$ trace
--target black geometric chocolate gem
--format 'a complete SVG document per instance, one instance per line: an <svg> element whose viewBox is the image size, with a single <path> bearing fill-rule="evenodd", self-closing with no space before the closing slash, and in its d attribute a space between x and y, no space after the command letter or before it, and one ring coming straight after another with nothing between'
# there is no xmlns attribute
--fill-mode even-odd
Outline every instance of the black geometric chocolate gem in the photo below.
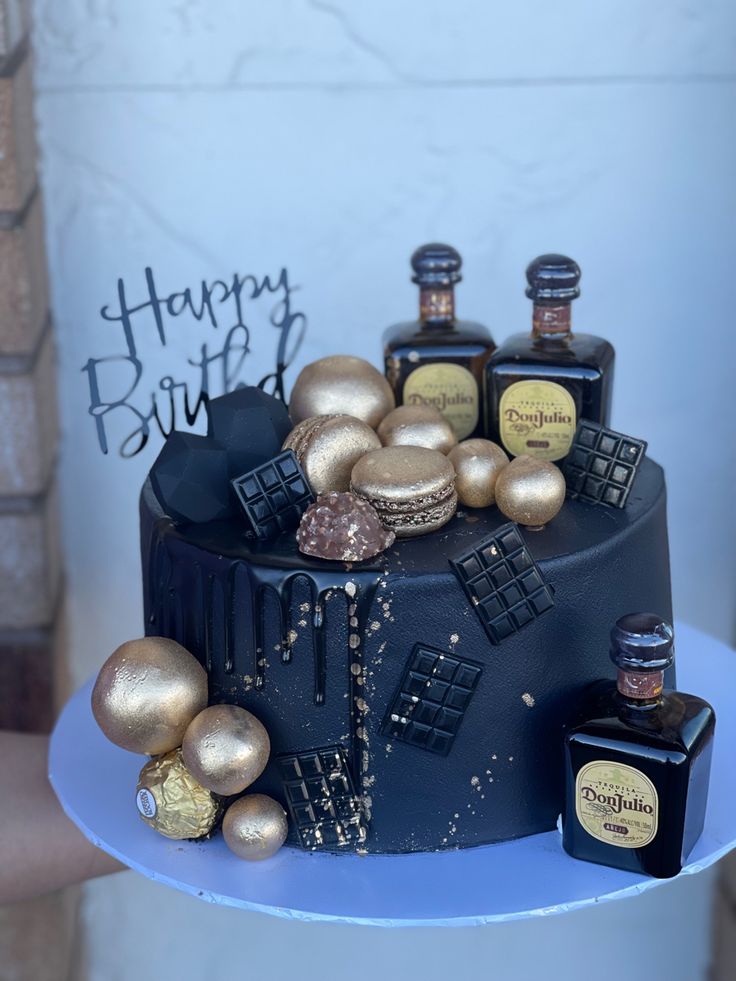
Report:
<svg viewBox="0 0 736 981"><path fill-rule="evenodd" d="M482 667L457 656L417 643L412 652L397 690L384 720L381 732L390 737L443 756L448 754L481 674Z"/></svg>
<svg viewBox="0 0 736 981"><path fill-rule="evenodd" d="M526 545L516 524L507 523L473 549L450 563L492 643L497 644L554 606L553 590L544 580Z"/></svg>
<svg viewBox="0 0 736 981"><path fill-rule="evenodd" d="M267 462L232 480L232 486L239 502L257 538L266 539L275 537L282 532L297 527L305 510L314 500L313 493L292 450L287 450Z"/></svg>
<svg viewBox="0 0 736 981"><path fill-rule="evenodd" d="M626 505L639 465L645 454L647 443L614 431L596 423L583 419L578 425L571 449L565 461L563 469L567 484L567 494L570 498L622 508Z"/></svg>
<svg viewBox="0 0 736 981"><path fill-rule="evenodd" d="M292 427L285 404L280 400L256 387L241 387L208 403L208 434L220 443L227 450L230 463L230 478L237 477L270 460L278 454Z"/></svg>
<svg viewBox="0 0 736 981"><path fill-rule="evenodd" d="M283 784L288 808L302 847L309 850L334 849L363 842L368 835L360 799L356 793L343 746L336 745L324 748L283 755L277 758L277 764Z"/></svg>
<svg viewBox="0 0 736 981"><path fill-rule="evenodd" d="M228 477L228 459L224 448L212 439L186 432L173 431L167 439L150 472L150 479L155 494L165 513L176 522L191 522L198 523L227 518L233 514Z"/></svg>

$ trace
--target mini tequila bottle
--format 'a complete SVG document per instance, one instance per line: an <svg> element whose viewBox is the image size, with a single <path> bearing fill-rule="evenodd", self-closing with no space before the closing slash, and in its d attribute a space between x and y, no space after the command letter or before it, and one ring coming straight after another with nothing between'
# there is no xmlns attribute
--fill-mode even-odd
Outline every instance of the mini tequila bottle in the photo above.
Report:
<svg viewBox="0 0 736 981"><path fill-rule="evenodd" d="M513 335L501 344L490 359L486 369L486 427L489 438L499 443L512 455L527 454L550 462L566 457L570 448L578 420L584 418L607 425L610 411L615 350L607 340L588 334L573 333L571 325L571 302L579 296L580 268L571 258L550 253L539 257L527 267L527 295L533 302L532 332Z"/></svg>
<svg viewBox="0 0 736 981"><path fill-rule="evenodd" d="M480 324L455 319L454 285L461 280L461 256L451 245L429 244L418 248L412 256L413 280L419 287L420 319L392 326L383 335L386 376L393 389L397 405L432 405L438 408L452 425L458 440L481 434L483 425L481 406L484 367L496 346L487 328Z"/></svg>
<svg viewBox="0 0 736 981"><path fill-rule="evenodd" d="M715 724L714 710L705 700L693 695L663 689L664 670L673 662L673 636L671 627L654 614L635 613L620 618L611 632L611 657L618 669L618 682L597 686L584 711L585 719L569 731L566 737L566 780L563 819L563 846L575 858L663 878L679 873L703 828Z"/></svg>

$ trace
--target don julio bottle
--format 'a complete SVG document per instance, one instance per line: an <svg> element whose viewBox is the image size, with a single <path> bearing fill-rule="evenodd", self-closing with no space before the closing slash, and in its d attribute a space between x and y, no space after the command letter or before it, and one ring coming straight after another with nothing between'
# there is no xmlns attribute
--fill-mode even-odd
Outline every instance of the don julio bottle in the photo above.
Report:
<svg viewBox="0 0 736 981"><path fill-rule="evenodd" d="M419 320L393 325L383 335L386 376L394 392L397 405L433 405L441 411L451 424L459 440L481 434L483 423L481 416L481 396L484 367L495 346L488 329L479 324L455 319L454 285L461 280L461 257L455 249L447 245L435 243L419 247L412 256L413 280L419 287Z"/></svg>
<svg viewBox="0 0 736 981"><path fill-rule="evenodd" d="M578 420L584 418L607 425L609 420L614 364L614 349L606 340L592 335L573 333L571 323L572 301L579 296L580 269L572 259L555 253L536 258L526 269L527 284L526 295L533 300L532 330L530 334L515 334L500 345L490 360L486 372L487 431L490 439L501 443L511 455L526 454L549 461L561 460L569 451Z"/></svg>
<svg viewBox="0 0 736 981"><path fill-rule="evenodd" d="M671 626L654 614L635 613L620 618L611 632L611 657L618 669L618 684L603 685L591 697L584 720L566 735L566 777L563 840L564 849L576 858L663 878L678 874L703 828L709 779L715 720L713 708L700 697L663 689L664 670L673 662L673 638Z"/></svg>

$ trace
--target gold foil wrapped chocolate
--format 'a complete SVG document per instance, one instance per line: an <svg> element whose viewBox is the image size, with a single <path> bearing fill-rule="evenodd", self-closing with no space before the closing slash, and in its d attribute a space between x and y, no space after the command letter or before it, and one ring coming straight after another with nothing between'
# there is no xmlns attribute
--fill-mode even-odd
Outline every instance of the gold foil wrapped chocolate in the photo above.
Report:
<svg viewBox="0 0 736 981"><path fill-rule="evenodd" d="M143 821L160 834L173 839L193 839L205 837L211 832L219 816L221 805L212 793L201 785L185 767L180 748L147 762L140 773L136 793L136 806Z"/></svg>
<svg viewBox="0 0 736 981"><path fill-rule="evenodd" d="M110 741L131 752L158 755L180 746L186 729L191 721L207 704L207 675L197 660L179 644L167 638L149 637L124 643L109 657L100 670L92 692L92 710L97 723Z"/></svg>
<svg viewBox="0 0 736 981"><path fill-rule="evenodd" d="M360 358L343 355L333 355L308 364L298 376L293 388L289 405L289 413L294 425L312 416L343 414L355 416L375 428L386 414L395 406L393 391L384 376L368 362Z"/></svg>
<svg viewBox="0 0 736 981"><path fill-rule="evenodd" d="M351 472L356 462L366 453L381 446L380 439L367 423L353 416L343 414L316 416L302 421L291 432L283 445L283 449L293 449L313 491L317 495L335 491L348 491Z"/></svg>
<svg viewBox="0 0 736 981"><path fill-rule="evenodd" d="M222 796L231 796L242 792L260 776L267 764L270 752L270 741L266 729L256 717L246 710L234 705L213 705L201 712L189 725L184 736L182 747L183 759L187 768L204 787Z"/></svg>
<svg viewBox="0 0 736 981"><path fill-rule="evenodd" d="M566 489L565 479L558 467L549 461L539 460L527 455L521 455L516 457L502 469L496 481L495 489L496 503L500 511L508 518L531 529L538 529L554 518L564 504Z"/></svg>
<svg viewBox="0 0 736 981"><path fill-rule="evenodd" d="M451 425L438 409L428 405L401 405L387 414L378 426L377 432L383 446L411 445L428 448L447 454L457 443L457 438Z"/></svg>
<svg viewBox="0 0 736 981"><path fill-rule="evenodd" d="M288 829L287 817L282 806L270 797L262 794L251 794L241 798L230 805L224 816L222 828L224 839L231 851L242 859L253 861L269 858L279 850L286 840Z"/></svg>
<svg viewBox="0 0 736 981"><path fill-rule="evenodd" d="M473 508L483 508L492 506L495 502L495 489L497 478L503 467L508 464L509 458L502 448L489 440L477 438L462 441L449 452L448 457L456 472L455 486L460 504Z"/></svg>

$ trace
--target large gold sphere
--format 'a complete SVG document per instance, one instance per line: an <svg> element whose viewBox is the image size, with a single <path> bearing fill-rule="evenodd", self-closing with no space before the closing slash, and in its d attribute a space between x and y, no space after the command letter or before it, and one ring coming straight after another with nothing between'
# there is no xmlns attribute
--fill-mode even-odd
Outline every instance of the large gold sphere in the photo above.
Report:
<svg viewBox="0 0 736 981"><path fill-rule="evenodd" d="M278 851L285 842L288 831L287 817L282 806L270 797L262 794L251 794L237 800L229 807L224 816L222 828L224 839L229 848L239 857L246 860L262 860L268 858Z"/></svg>
<svg viewBox="0 0 736 981"><path fill-rule="evenodd" d="M375 431L366 423L356 417L342 414L333 416L319 416L307 419L296 425L285 441L283 449L293 449L313 491L317 495L335 491L348 491L353 466L364 454L381 446L381 442Z"/></svg>
<svg viewBox="0 0 736 981"><path fill-rule="evenodd" d="M395 399L390 385L381 373L367 361L353 356L333 355L308 364L300 373L294 384L289 405L289 413L294 425L313 416L340 414L352 415L362 420L375 429L382 419L395 405Z"/></svg>
<svg viewBox="0 0 736 981"><path fill-rule="evenodd" d="M495 489L498 476L501 471L509 462L508 456L500 446L486 439L477 438L462 441L449 452L448 458L456 470L455 486L460 504L473 508L483 508L492 506L495 502Z"/></svg>
<svg viewBox="0 0 736 981"><path fill-rule="evenodd" d="M213 792L223 796L229 796L241 793L259 777L265 768L270 754L270 740L265 728L257 718L244 709L234 705L215 705L205 709L191 722L184 735L182 750L185 765L200 783Z"/></svg>
<svg viewBox="0 0 736 981"><path fill-rule="evenodd" d="M565 499L566 483L561 471L551 462L537 459L527 455L519 455L500 471L495 485L496 505L505 516L518 523L533 529L540 529L559 512Z"/></svg>
<svg viewBox="0 0 736 981"><path fill-rule="evenodd" d="M149 637L124 643L108 659L101 668L92 692L92 710L97 723L110 741L131 752L158 755L180 746L187 726L207 704L207 674L197 660L179 644L167 638Z"/></svg>
<svg viewBox="0 0 736 981"><path fill-rule="evenodd" d="M457 438L451 425L437 408L427 405L402 405L390 412L379 424L377 432L382 444L386 446L409 445L420 446L447 454L457 444Z"/></svg>
<svg viewBox="0 0 736 981"><path fill-rule="evenodd" d="M210 833L220 813L221 805L209 791L201 785L185 767L180 748L147 763L140 772L136 793L136 805L143 821L162 835L174 839L191 839L203 837Z"/></svg>

